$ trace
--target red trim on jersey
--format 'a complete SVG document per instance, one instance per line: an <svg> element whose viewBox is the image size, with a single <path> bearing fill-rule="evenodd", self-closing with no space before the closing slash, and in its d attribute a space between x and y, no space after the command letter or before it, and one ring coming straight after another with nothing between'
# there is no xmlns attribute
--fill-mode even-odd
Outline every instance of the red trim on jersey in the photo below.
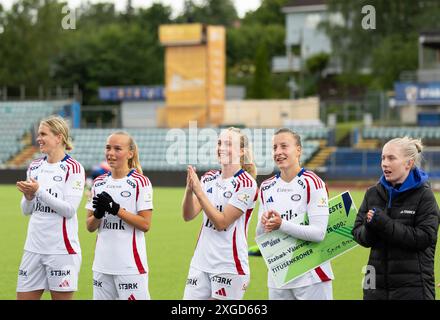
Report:
<svg viewBox="0 0 440 320"><path fill-rule="evenodd" d="M237 181L237 186L234 192L237 192L239 190L240 186L240 181Z"/></svg>
<svg viewBox="0 0 440 320"><path fill-rule="evenodd" d="M80 172L80 168L79 163L72 159L73 158L70 158L66 159L66 162L72 166L73 172L71 173L75 174Z"/></svg>
<svg viewBox="0 0 440 320"><path fill-rule="evenodd" d="M132 173L132 176L135 178L139 179L142 183L142 187L148 186L149 184L149 183L148 179L144 176L140 174L135 171L135 172Z"/></svg>
<svg viewBox="0 0 440 320"><path fill-rule="evenodd" d="M308 181L309 180L305 178L304 180L306 181L307 198L307 204L309 204L310 200L310 185Z"/></svg>
<svg viewBox="0 0 440 320"><path fill-rule="evenodd" d="M136 184L136 201L138 201L139 191L139 186L137 182Z"/></svg>
<svg viewBox="0 0 440 320"><path fill-rule="evenodd" d="M62 229L64 242L66 249L69 255L70 254L76 254L76 253L72 247L70 242L68 238L66 224L66 219L67 218L63 217L63 224Z"/></svg>
<svg viewBox="0 0 440 320"><path fill-rule="evenodd" d="M65 179L65 183L68 179L70 171L70 167L68 165L67 169L68 167Z"/></svg>
<svg viewBox="0 0 440 320"><path fill-rule="evenodd" d="M45 157L40 157L42 158L38 158L32 161L29 166L32 166L43 161Z"/></svg>
<svg viewBox="0 0 440 320"><path fill-rule="evenodd" d="M323 187L323 183L322 179L313 172L311 171L307 171L307 173L308 173L316 178L316 179L318 183L318 187L321 188Z"/></svg>
<svg viewBox="0 0 440 320"><path fill-rule="evenodd" d="M236 227L235 227L233 235L233 256L238 274L240 275L244 275L245 274L242 268L240 261L238 257L238 254L236 242Z"/></svg>
<svg viewBox="0 0 440 320"><path fill-rule="evenodd" d="M249 208L246 212L245 223L245 232L247 236L246 229L247 231L247 225L253 211L253 208L250 209Z"/></svg>
<svg viewBox="0 0 440 320"><path fill-rule="evenodd" d="M314 269L317 274L322 282L324 282L331 281L331 280L325 273L322 269L321 267L318 267Z"/></svg>
<svg viewBox="0 0 440 320"><path fill-rule="evenodd" d="M243 182L243 186L246 187L252 187L252 180L248 177L250 176L247 176L245 171L242 172L244 173L241 173L238 177L240 180L241 181Z"/></svg>
<svg viewBox="0 0 440 320"><path fill-rule="evenodd" d="M105 177L108 176L108 173L104 173L106 174L103 174L97 177L93 180L93 183L95 183L95 182L100 180L104 180Z"/></svg>
<svg viewBox="0 0 440 320"><path fill-rule="evenodd" d="M136 265L140 274L145 274L146 272L143 266L141 261L137 250L135 232L136 234L136 230L134 227L133 234L133 242L132 240L133 248L133 254Z"/></svg>
<svg viewBox="0 0 440 320"><path fill-rule="evenodd" d="M326 191L328 198L329 196L329 192L326 184L325 187Z"/></svg>
<svg viewBox="0 0 440 320"><path fill-rule="evenodd" d="M316 189L318 189L318 183L314 177L306 172L302 174L307 177L308 177L314 182L315 188Z"/></svg>
<svg viewBox="0 0 440 320"><path fill-rule="evenodd" d="M264 202L263 191L261 187L260 191L260 195L262 204L264 205Z"/></svg>

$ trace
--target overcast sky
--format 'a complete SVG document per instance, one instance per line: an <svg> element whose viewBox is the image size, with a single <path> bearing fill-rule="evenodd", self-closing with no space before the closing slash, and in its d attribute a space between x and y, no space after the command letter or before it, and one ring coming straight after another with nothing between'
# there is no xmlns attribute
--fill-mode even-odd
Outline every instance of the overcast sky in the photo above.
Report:
<svg viewBox="0 0 440 320"><path fill-rule="evenodd" d="M132 0L133 6L138 7L149 7L154 2L159 2L172 7L173 9L173 17L175 17L181 12L183 8L184 0ZM232 0L236 8L237 12L240 17L243 17L247 11L254 10L261 4L261 0ZM110 2L115 3L117 9L122 10L126 7L126 0L88 0L93 3L104 2ZM78 7L81 2L87 2L87 0L67 0L70 7ZM0 3L7 9L11 8L11 4L15 2L15 0L0 0ZM195 0L196 3L202 3L202 0Z"/></svg>

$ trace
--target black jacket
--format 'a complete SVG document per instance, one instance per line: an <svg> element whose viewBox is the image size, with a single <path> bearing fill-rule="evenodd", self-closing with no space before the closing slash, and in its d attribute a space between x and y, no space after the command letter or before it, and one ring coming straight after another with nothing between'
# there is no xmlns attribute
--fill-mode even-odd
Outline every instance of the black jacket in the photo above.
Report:
<svg viewBox="0 0 440 320"><path fill-rule="evenodd" d="M370 282L364 284L364 299L368 300L375 299L435 299L434 266L435 251L440 212L430 185L426 182L417 188L400 193L390 201L387 189L380 183L368 189L358 213L353 230L353 236L360 245L371 248L368 265L375 270L375 290L372 272L364 278ZM367 211L376 207L376 212L371 222L366 222Z"/></svg>

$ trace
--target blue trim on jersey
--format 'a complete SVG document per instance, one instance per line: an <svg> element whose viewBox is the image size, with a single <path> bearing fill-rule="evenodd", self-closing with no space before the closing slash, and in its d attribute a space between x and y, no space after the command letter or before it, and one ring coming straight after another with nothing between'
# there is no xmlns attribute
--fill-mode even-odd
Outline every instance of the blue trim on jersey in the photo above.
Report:
<svg viewBox="0 0 440 320"><path fill-rule="evenodd" d="M243 173L244 171L245 170L241 169L235 174L234 173L234 177L236 177Z"/></svg>
<svg viewBox="0 0 440 320"><path fill-rule="evenodd" d="M63 162L70 158L71 157L67 154L66 153L65 157L60 161Z"/></svg>
<svg viewBox="0 0 440 320"><path fill-rule="evenodd" d="M136 171L136 169L132 169L128 174L127 177L129 177L133 174L132 173Z"/></svg>
<svg viewBox="0 0 440 320"><path fill-rule="evenodd" d="M298 177L302 177L300 176L307 170L304 168L302 168L298 174Z"/></svg>
<svg viewBox="0 0 440 320"><path fill-rule="evenodd" d="M280 178L281 172L277 172L279 173L275 173L277 174L275 175L277 179Z"/></svg>

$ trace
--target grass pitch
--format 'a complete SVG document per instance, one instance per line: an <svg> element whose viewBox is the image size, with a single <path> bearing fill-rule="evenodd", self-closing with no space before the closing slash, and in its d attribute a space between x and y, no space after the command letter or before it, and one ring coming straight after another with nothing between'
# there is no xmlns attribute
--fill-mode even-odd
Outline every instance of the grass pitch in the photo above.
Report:
<svg viewBox="0 0 440 320"><path fill-rule="evenodd" d="M180 204L184 192L184 188L163 188L155 187L154 192L154 209L151 229L146 235L149 270L149 288L152 299L174 299L178 300L182 298L187 274L200 227L201 221L201 214L196 220L185 223L181 217ZM29 218L22 215L20 208L21 193L17 191L14 185L0 185L0 202L3 207L0 229L0 264L2 272L0 274L0 299L15 299L18 268L21 260ZM334 299L362 299L362 267L367 264L369 250L359 246L332 261L332 265L335 276L333 283ZM78 212L79 226L79 234L82 251L82 263L79 281L79 289L75 295L75 299L92 299L92 267L96 234L87 232L85 225L86 218L85 201L85 196ZM267 270L262 257L250 257L251 280L244 299L267 299ZM258 208L256 208L251 219L248 238L250 246L256 245L254 239ZM363 197L364 191L351 191L355 204L359 208ZM438 283L440 274L439 259L439 250L437 250L435 267L436 283ZM331 197L340 192L336 190L330 190ZM48 299L49 295L45 292L44 299ZM440 202L440 194L436 193L437 198ZM437 298L439 295L439 288L437 288Z"/></svg>

